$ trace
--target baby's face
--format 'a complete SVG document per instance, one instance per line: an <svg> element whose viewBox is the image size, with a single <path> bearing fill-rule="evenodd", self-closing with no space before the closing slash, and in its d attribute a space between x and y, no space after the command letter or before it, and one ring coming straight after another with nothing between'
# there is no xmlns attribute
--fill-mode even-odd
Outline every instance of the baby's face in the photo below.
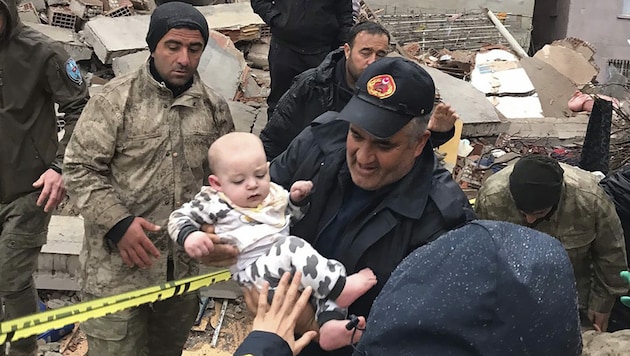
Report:
<svg viewBox="0 0 630 356"><path fill-rule="evenodd" d="M236 153L221 162L221 173L217 174L221 187L221 191L235 204L241 207L250 208L254 208L261 204L269 193L270 187L270 180L268 164L264 153L258 154Z"/></svg>

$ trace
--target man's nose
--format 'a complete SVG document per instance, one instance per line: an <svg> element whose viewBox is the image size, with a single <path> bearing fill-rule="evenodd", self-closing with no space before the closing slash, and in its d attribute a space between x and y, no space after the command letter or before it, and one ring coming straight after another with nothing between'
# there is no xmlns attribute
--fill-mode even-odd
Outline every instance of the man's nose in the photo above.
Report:
<svg viewBox="0 0 630 356"><path fill-rule="evenodd" d="M184 48L182 48L182 50L178 53L177 62L180 66L185 67L186 67L189 65L190 61L188 50Z"/></svg>
<svg viewBox="0 0 630 356"><path fill-rule="evenodd" d="M535 215L526 214L525 217L528 224L534 224L532 223L536 222L537 218Z"/></svg>

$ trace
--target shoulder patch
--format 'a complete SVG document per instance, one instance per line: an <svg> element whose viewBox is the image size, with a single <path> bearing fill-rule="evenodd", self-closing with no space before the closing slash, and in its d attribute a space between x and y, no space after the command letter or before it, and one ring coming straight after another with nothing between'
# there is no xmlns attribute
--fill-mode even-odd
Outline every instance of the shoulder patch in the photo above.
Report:
<svg viewBox="0 0 630 356"><path fill-rule="evenodd" d="M67 76L74 82L79 85L83 84L83 79L80 70L78 66L73 58L69 58L66 62L65 64L65 68Z"/></svg>

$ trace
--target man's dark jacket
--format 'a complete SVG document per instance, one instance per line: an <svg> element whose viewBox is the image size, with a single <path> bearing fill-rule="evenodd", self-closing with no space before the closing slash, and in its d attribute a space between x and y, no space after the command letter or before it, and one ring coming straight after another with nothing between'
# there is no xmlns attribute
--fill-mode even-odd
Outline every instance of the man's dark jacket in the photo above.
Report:
<svg viewBox="0 0 630 356"><path fill-rule="evenodd" d="M78 69L67 53L61 46L37 31L20 23L14 0L0 0L0 5L9 11L5 32L0 39L0 202L8 203L18 197L37 190L31 186L48 168L61 170L66 145L82 110L89 98L86 85L77 73L70 73L66 71ZM65 113L65 136L59 143L57 136L57 124L54 103L58 103L60 112ZM71 74L77 75L72 80Z"/></svg>
<svg viewBox="0 0 630 356"><path fill-rule="evenodd" d="M259 15L266 24L270 26L274 40L298 52L307 54L320 53L322 48L328 51L332 48L340 46L346 42L349 31L353 25L352 10L352 0L251 0L251 6L255 13Z"/></svg>
<svg viewBox="0 0 630 356"><path fill-rule="evenodd" d="M330 53L318 67L307 70L295 77L290 88L281 98L263 130L260 135L268 159L271 160L276 157L286 149L294 138L316 118L327 111L341 111L353 94L342 81L345 81L345 73L338 73L338 71L345 71L345 55L343 49L336 49ZM432 132L431 141L434 147L438 147L453 137L454 129L448 132Z"/></svg>
<svg viewBox="0 0 630 356"><path fill-rule="evenodd" d="M464 193L452 179L448 171L438 166L430 144L426 147L409 173L399 181L385 188L386 191L372 207L362 213L348 225L338 240L339 260L345 265L348 275L370 266L378 278L378 284L349 307L349 314L368 316L373 301L397 265L412 251L474 218L474 214ZM352 182L346 162L346 136L349 124L336 118L338 113L328 112L318 118L294 140L286 151L271 163L271 179L288 189L295 180L312 180L314 189L310 197L310 207L305 217L293 226L291 233L304 239L315 245L322 230L332 219L340 208L345 191L350 189ZM339 354L349 354L348 349L341 349Z"/></svg>

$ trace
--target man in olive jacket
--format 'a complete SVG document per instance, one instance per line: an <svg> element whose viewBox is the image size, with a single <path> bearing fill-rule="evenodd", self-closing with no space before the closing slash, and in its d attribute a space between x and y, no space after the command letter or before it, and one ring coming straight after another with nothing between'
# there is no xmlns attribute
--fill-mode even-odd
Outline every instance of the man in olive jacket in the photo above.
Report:
<svg viewBox="0 0 630 356"><path fill-rule="evenodd" d="M152 14L146 41L152 54L148 61L134 72L110 81L87 105L68 147L65 161L68 190L77 200L77 204L85 220L85 241L81 252L79 280L84 299L92 299L126 292L198 274L198 264L170 239L165 227L171 212L192 199L208 176L207 150L215 139L235 129L226 100L201 81L197 71L202 53L208 42L209 30L204 16L191 5L180 2L170 2L159 6ZM134 356L139 355L180 355L198 311L198 293L189 293L83 322L81 326L87 337L90 354L101 355Z"/></svg>
<svg viewBox="0 0 630 356"><path fill-rule="evenodd" d="M31 314L37 311L37 296L32 275L36 268L39 251L46 241L48 225L52 211L66 195L61 174L65 148L78 118L88 99L87 89L75 62L62 47L40 33L20 23L14 0L0 0L0 223L0 298L5 304L5 315L0 309L0 321ZM9 355L34 355L37 349L35 336L11 343ZM65 133L60 143L57 134L57 122L54 103L59 104L59 111L65 114ZM5 355L5 345L0 345L0 355Z"/></svg>

